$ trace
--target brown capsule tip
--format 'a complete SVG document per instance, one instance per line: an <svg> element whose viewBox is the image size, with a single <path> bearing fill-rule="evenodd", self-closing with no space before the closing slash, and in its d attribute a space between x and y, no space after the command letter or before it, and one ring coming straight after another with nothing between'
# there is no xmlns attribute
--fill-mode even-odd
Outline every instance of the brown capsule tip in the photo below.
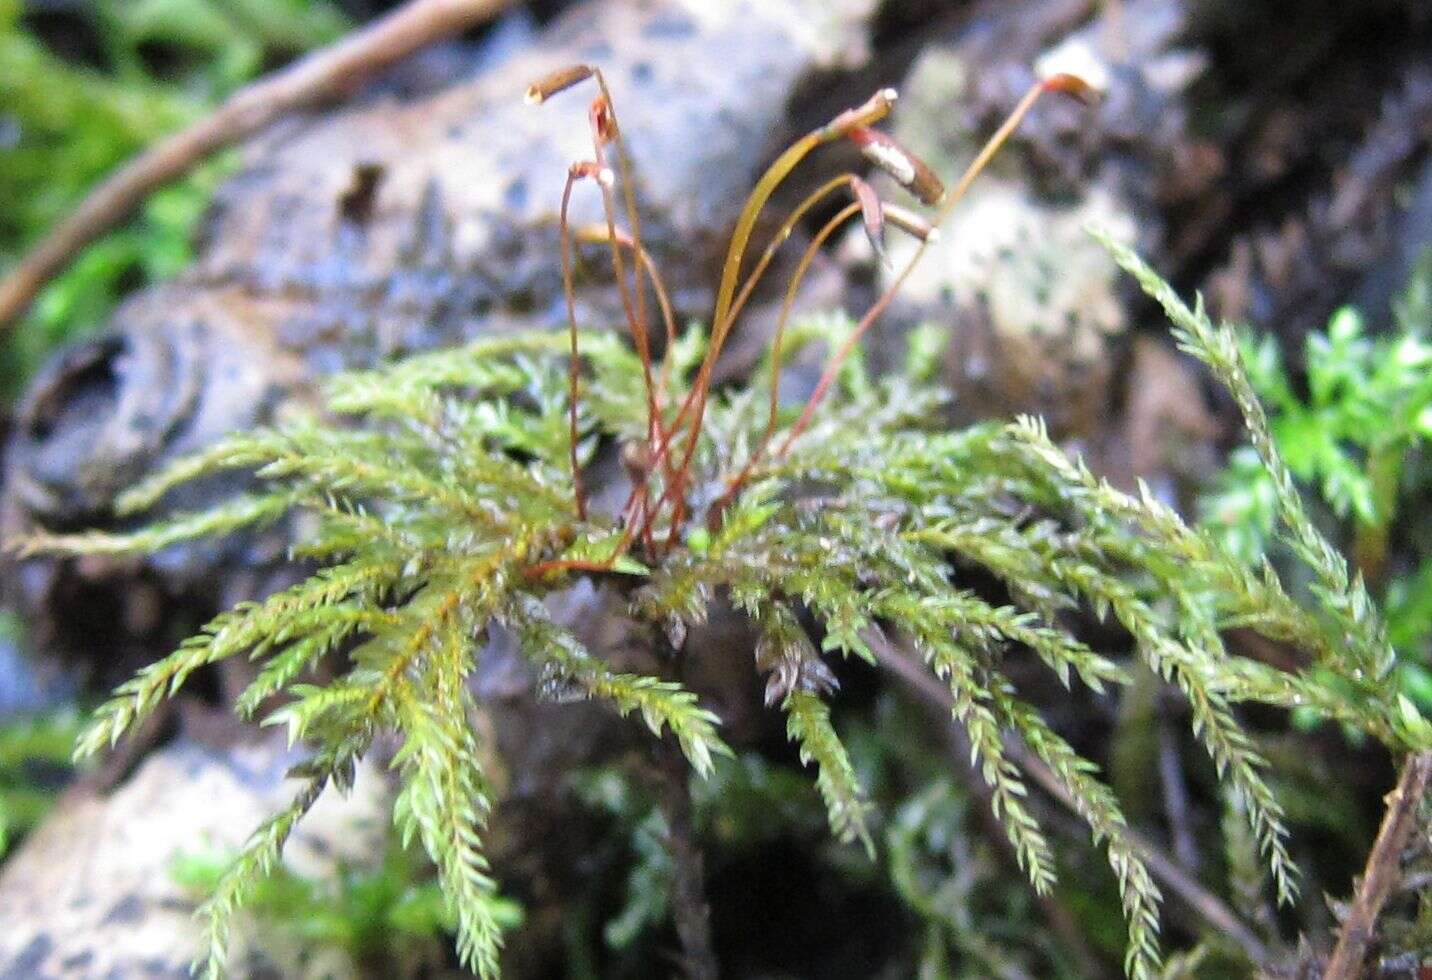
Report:
<svg viewBox="0 0 1432 980"><path fill-rule="evenodd" d="M890 224L925 242L934 242L939 240L939 231L924 217L898 205L886 203L882 205L884 215Z"/></svg>
<svg viewBox="0 0 1432 980"><path fill-rule="evenodd" d="M882 203L873 188L865 181L854 175L851 179L851 187L855 198L860 207L864 231L874 252L883 260L885 255L884 215Z"/></svg>
<svg viewBox="0 0 1432 980"><path fill-rule="evenodd" d="M618 135L618 130L612 108L604 96L599 95L593 101L589 109L589 118L594 138L599 145L606 145L614 141Z"/></svg>
<svg viewBox="0 0 1432 980"><path fill-rule="evenodd" d="M860 125L852 129L845 135L861 149L862 155L870 162L888 174L903 187L909 187L915 179L915 166L908 153L890 136L882 131Z"/></svg>
<svg viewBox="0 0 1432 980"><path fill-rule="evenodd" d="M916 169L916 177L910 188L911 192L926 206L933 206L938 204L945 198L945 187L933 170L917 157L910 155Z"/></svg>
<svg viewBox="0 0 1432 980"><path fill-rule="evenodd" d="M592 179L606 188L615 184L615 175L609 167L601 166L593 161L578 161L570 165L569 172L574 179Z"/></svg>
<svg viewBox="0 0 1432 980"><path fill-rule="evenodd" d="M824 138L831 139L847 134L853 129L867 127L883 119L890 111L898 97L897 90L888 87L879 90L860 106L844 110L818 132Z"/></svg>
<svg viewBox="0 0 1432 980"><path fill-rule="evenodd" d="M927 206L937 204L944 196L944 186L931 168L889 134L867 127L856 127L846 135L860 147L863 156L873 164L884 171Z"/></svg>
<svg viewBox="0 0 1432 980"><path fill-rule="evenodd" d="M1099 93L1097 89L1082 77L1071 73L1064 72L1055 74L1044 80L1042 84L1042 90L1046 92L1053 92L1069 96L1086 105L1092 104L1098 101Z"/></svg>
<svg viewBox="0 0 1432 980"><path fill-rule="evenodd" d="M549 98L588 79L595 73L589 65L577 64L558 69L529 85L523 98L528 105L540 105Z"/></svg>

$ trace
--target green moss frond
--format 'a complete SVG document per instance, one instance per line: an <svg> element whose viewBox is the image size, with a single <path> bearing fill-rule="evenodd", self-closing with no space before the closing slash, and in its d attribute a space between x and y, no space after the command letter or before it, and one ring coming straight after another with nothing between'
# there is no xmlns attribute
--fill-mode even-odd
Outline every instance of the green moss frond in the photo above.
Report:
<svg viewBox="0 0 1432 980"><path fill-rule="evenodd" d="M1215 682L1226 656L1220 657L1221 650L1196 649L1170 635L1148 604L1140 600L1130 586L1086 564L1062 561L1055 567L1063 579L1098 606L1107 607L1134 639L1148 667L1178 687L1190 705L1194 730L1219 772L1244 797L1250 822L1278 886L1280 900L1291 902L1296 895L1295 870L1286 849L1282 809L1259 772L1266 766L1233 714L1229 702Z"/></svg>
<svg viewBox="0 0 1432 980"><path fill-rule="evenodd" d="M247 528L271 524L285 516L294 505L295 494L287 492L238 495L205 511L178 515L131 533L116 533L89 531L72 534L33 533L19 540L14 550L20 558L41 554L77 556L82 555L124 555L152 553L182 542L228 534Z"/></svg>
<svg viewBox="0 0 1432 980"><path fill-rule="evenodd" d="M243 603L219 615L167 657L148 666L118 688L112 698L96 710L94 721L81 735L74 754L78 760L115 744L129 729L149 716L160 702L176 693L195 670L247 651L263 652L275 644L279 635L300 636L305 615L340 602L353 592L395 579L399 571L384 563L355 562L351 565L335 567L258 602Z"/></svg>
<svg viewBox="0 0 1432 980"><path fill-rule="evenodd" d="M716 733L721 719L699 705L696 695L676 683L649 676L611 671L600 658L593 655L569 632L556 624L541 603L531 597L519 597L499 618L516 633L524 653L541 669L549 696L566 697L573 693L610 702L622 716L635 712L656 737L669 729L698 775L708 776L716 758L732 754Z"/></svg>
<svg viewBox="0 0 1432 980"><path fill-rule="evenodd" d="M876 855L868 824L870 806L843 743L831 723L829 707L814 692L797 690L787 695L780 706L787 718L787 737L800 746L800 757L803 764L817 766L816 786L827 808L829 823L835 836L844 843L859 841L871 859Z"/></svg>
<svg viewBox="0 0 1432 980"><path fill-rule="evenodd" d="M913 635L915 647L934 674L948 684L953 700L953 715L967 735L971 748L971 762L976 766L991 793L992 808L1014 848L1019 863L1038 893L1046 893L1055 882L1054 862L1050 844L1028 804L1028 788L1016 764L1008 757L990 686L992 676L978 656L954 640L950 622L933 610L923 610L924 614L902 624Z"/></svg>
<svg viewBox="0 0 1432 980"><path fill-rule="evenodd" d="M1336 646L1344 651L1349 671L1380 679L1388 673L1396 660L1381 620L1360 576L1351 576L1345 559L1316 527L1273 438L1265 410L1251 385L1235 331L1225 326L1215 326L1204 311L1201 298L1191 310L1173 289L1131 250L1096 232L1096 236L1149 296L1158 302L1171 320L1178 346L1204 363L1234 399L1242 415L1250 441L1273 485L1285 541L1315 574L1319 582L1318 596L1327 612L1339 621L1344 635Z"/></svg>
<svg viewBox="0 0 1432 980"><path fill-rule="evenodd" d="M1091 830L1095 844L1103 844L1118 882L1128 933L1124 966L1127 975L1134 979L1159 977L1160 954L1158 941L1160 893L1141 857L1126 835L1127 824L1114 793L1097 777L1097 765L1082 757L1029 706L1016 698L1008 684L996 684L992 697L1007 728L1020 733L1025 743L1055 774Z"/></svg>
<svg viewBox="0 0 1432 980"><path fill-rule="evenodd" d="M353 764L367 748L367 741L348 739L320 752L289 775L304 779L304 784L290 803L263 823L252 835L221 876L210 897L196 912L204 926L204 945L194 965L196 970L211 980L224 976L227 963L227 942L231 920L252 896L259 882L271 874L279 862L285 844L297 824L331 783L342 788L351 784Z"/></svg>
<svg viewBox="0 0 1432 980"><path fill-rule="evenodd" d="M466 713L467 697L464 691L442 693L448 682L440 677L424 691L401 683L394 690L395 719L405 739L392 764L402 772L402 788L395 804L395 818L405 845L418 838L438 869L440 882L456 916L459 961L485 978L497 976L501 936L496 905L497 891L482 850L481 834L492 804L482 776L475 737Z"/></svg>

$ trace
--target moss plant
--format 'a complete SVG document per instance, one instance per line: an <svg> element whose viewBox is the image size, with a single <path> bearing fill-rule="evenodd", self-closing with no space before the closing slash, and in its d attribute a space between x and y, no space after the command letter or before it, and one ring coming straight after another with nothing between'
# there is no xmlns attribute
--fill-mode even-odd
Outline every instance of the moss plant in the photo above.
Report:
<svg viewBox="0 0 1432 980"><path fill-rule="evenodd" d="M715 391L711 369L755 283L802 213L843 189L855 199L836 219L860 219L876 243L888 224L927 240L989 157L1044 91L1083 92L1067 75L1037 85L949 193L903 149L872 130L895 100L888 89L797 141L758 182L735 228L709 333L677 338L655 267L643 248L620 130L601 74L579 65L533 85L534 103L591 79L593 158L572 165L559 228L570 304L574 242L606 244L624 300L632 344L606 332L499 337L330 380L324 415L234 436L148 479L122 496L121 510L140 515L188 480L220 470L256 473L259 488L204 512L168 516L129 534L34 535L22 547L33 554L135 553L274 521L297 510L310 518L292 556L323 566L300 584L230 611L120 688L79 741L80 756L105 750L201 668L238 655L257 661L257 675L236 706L313 748L298 796L257 831L206 902L208 972L223 970L227 922L279 860L287 835L328 784L343 787L380 732L398 737L396 825L430 854L454 914L460 959L485 977L497 974L501 939L496 885L483 852L484 825L495 801L483 771L468 678L495 623L515 635L546 690L597 698L678 746L699 777L727 753L718 718L678 681L687 631L721 592L759 628L753 664L813 775L835 835L873 850L870 808L827 704L843 657L875 661L870 642L883 633L916 653L949 691L1000 823L1036 891L1055 888L1055 859L1008 740L1021 740L1071 797L1116 874L1128 931L1126 972L1140 978L1158 974L1158 891L1129 836L1119 802L1095 770L1009 682L1002 667L1014 652L1036 656L1063 682L1101 690L1126 683L1126 668L1070 633L1066 612L1080 607L1123 624L1140 658L1188 698L1195 732L1241 807L1283 900L1296 891L1281 809L1263 776L1264 762L1233 710L1239 701L1308 706L1398 747L1429 744L1427 725L1385 683L1391 652L1360 584L1307 520L1243 374L1237 345L1124 250L1115 254L1170 311L1185 342L1233 391L1278 494L1287 538L1320 579L1317 609L1298 605L1268 565L1249 568L1149 496L1119 492L1064 455L1033 418L948 432L933 425L943 393L913 375L867 378L855 347L891 300L898 283L858 323L831 317L783 325L753 384ZM859 177L842 174L811 195L742 278L749 237L772 192L815 145L850 138L939 210L931 221L877 200ZM672 669L664 677L622 673L551 618L542 598L583 575L604 578L620 589ZM780 364L788 351L819 337L835 351L811 398L792 409L780 402ZM1220 632L1235 625L1300 647L1317 671L1288 673L1229 654ZM610 514L586 500L581 474L599 446L617 445L632 485L624 507ZM604 199L606 227L570 229L565 207L576 185L589 179ZM663 313L667 352L658 363L646 305L648 279ZM1009 599L995 602L964 584L970 567L1003 583ZM338 656L346 667L324 684L305 681L318 661Z"/></svg>
<svg viewBox="0 0 1432 980"><path fill-rule="evenodd" d="M1400 655L1400 685L1424 711L1432 709L1432 670L1428 670L1432 623L1432 560L1414 532L1402 553L1392 546L1395 527L1408 515L1409 503L1426 494L1425 458L1432 429L1432 258L1431 249L1419 261L1395 310L1396 332L1370 337L1357 311L1347 307L1334 314L1326 331L1308 335L1303 358L1307 395L1300 395L1272 337L1242 336L1242 355L1256 393L1269 407L1271 433L1295 478L1312 488L1330 513L1350 527L1338 528L1351 543L1351 554L1386 611L1389 636ZM1233 551L1254 561L1267 552L1278 499L1270 474L1250 446L1236 451L1203 503L1203 524Z"/></svg>

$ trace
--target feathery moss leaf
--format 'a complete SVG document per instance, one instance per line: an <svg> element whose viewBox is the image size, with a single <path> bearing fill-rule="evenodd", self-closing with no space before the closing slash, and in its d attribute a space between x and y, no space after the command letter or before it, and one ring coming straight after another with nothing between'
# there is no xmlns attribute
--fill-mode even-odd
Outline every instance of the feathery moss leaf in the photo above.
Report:
<svg viewBox="0 0 1432 980"><path fill-rule="evenodd" d="M788 738L799 745L801 761L808 765L813 763L817 769L816 785L826 805L832 831L841 842L859 841L870 858L874 859L874 844L867 823L870 805L865 796L845 748L831 724L829 708L814 692L795 690L786 696L781 706L786 715Z"/></svg>

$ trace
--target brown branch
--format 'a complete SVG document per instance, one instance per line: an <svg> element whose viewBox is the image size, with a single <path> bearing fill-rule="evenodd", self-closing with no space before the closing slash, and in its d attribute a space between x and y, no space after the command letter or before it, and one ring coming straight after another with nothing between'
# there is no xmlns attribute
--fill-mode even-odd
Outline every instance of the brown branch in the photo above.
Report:
<svg viewBox="0 0 1432 980"><path fill-rule="evenodd" d="M1236 942L1254 963L1265 963L1268 958L1267 949L1252 930L1217 896L1208 890L1180 865L1132 827L1125 827L1124 836L1146 865L1150 873L1214 929ZM864 636L880 664L892 672L911 692L927 702L941 707L947 716L953 708L953 698L945 686L877 631L870 630ZM1077 805L1055 773L1018 741L1011 739L1005 745L1010 758L1047 793L1073 813L1078 814ZM966 747L961 756L969 757Z"/></svg>
<svg viewBox="0 0 1432 980"><path fill-rule="evenodd" d="M1324 980L1351 980L1362 975L1365 956L1382 908L1401 876L1401 857L1416 826L1418 806L1426 794L1432 770L1432 751L1407 757L1397 785L1386 798L1387 809L1348 914L1344 920L1338 942L1324 972Z"/></svg>
<svg viewBox="0 0 1432 980"><path fill-rule="evenodd" d="M717 980L719 970L710 924L710 913L705 894L703 853L695 838L689 783L690 766L673 739L664 737L657 745L658 806L666 824L666 843L674 871L670 896L673 922L681 945L684 974L691 980Z"/></svg>
<svg viewBox="0 0 1432 980"><path fill-rule="evenodd" d="M1189 816L1190 804L1188 790L1179 755L1179 749L1173 728L1166 713L1161 711L1157 721L1158 749L1158 763L1165 813L1169 826L1174 855L1182 866L1195 872L1201 863Z"/></svg>
<svg viewBox="0 0 1432 980"><path fill-rule="evenodd" d="M960 771L963 781L979 803L976 809L988 840L1003 857L1008 867L1017 875L1022 877L1018 855L992 805L992 791L971 761L970 742L959 726L949 723L949 708L927 700L925 705L932 715L942 722L949 756ZM1036 901L1051 928L1072 958L1075 974L1092 980L1108 980L1113 974L1095 955L1072 912L1051 892L1036 896Z"/></svg>
<svg viewBox="0 0 1432 980"><path fill-rule="evenodd" d="M203 119L149 147L102 182L0 281L0 328L15 319L26 309L40 289L84 247L121 222L154 190L187 172L207 156L258 131L283 114L347 92L389 66L422 47L484 21L515 4L518 0L412 0L398 10L273 74L239 90Z"/></svg>
<svg viewBox="0 0 1432 980"><path fill-rule="evenodd" d="M710 921L710 910L705 891L705 861L695 825L691 792L691 765L669 730L665 735L654 738L651 774L655 784L657 806L665 824L665 844L672 863L669 899L671 917L681 948L682 974L690 980L717 980L720 973ZM684 647L671 644L664 630L652 629L651 648L660 661L672 668L663 676L681 683L685 656Z"/></svg>

